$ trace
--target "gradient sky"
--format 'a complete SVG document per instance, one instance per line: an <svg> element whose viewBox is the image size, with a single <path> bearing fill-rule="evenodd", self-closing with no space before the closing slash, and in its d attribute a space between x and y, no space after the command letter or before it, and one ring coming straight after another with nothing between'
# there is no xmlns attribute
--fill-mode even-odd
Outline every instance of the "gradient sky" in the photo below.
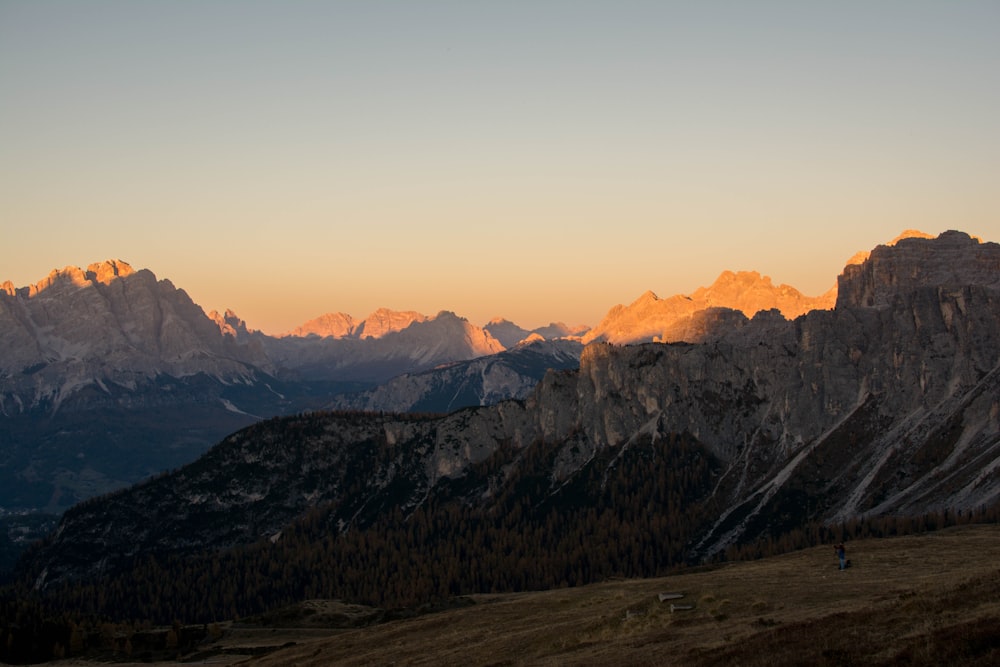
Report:
<svg viewBox="0 0 1000 667"><path fill-rule="evenodd" d="M254 328L278 334L325 312L343 311L359 319L380 307L434 314L449 309L479 325L498 315L530 328L556 321L596 325L609 308L651 290L664 297L709 285L722 270L756 270L813 296L830 288L849 257L913 228L934 234L953 228L1000 242L1000 1L545 1L176 1L0 0L0 280L29 286L57 268L117 258L171 280L206 310L232 308Z"/></svg>

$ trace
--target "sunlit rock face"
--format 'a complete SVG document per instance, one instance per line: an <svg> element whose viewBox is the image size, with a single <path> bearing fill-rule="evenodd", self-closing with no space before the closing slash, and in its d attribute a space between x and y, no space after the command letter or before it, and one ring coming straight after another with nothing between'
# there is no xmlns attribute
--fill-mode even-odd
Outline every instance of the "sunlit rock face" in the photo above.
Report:
<svg viewBox="0 0 1000 667"><path fill-rule="evenodd" d="M427 321L428 317L413 311L395 311L384 308L380 308L366 317L357 327L356 335L361 338L380 338L390 333L404 330L414 323Z"/></svg>
<svg viewBox="0 0 1000 667"><path fill-rule="evenodd" d="M729 510L705 539L704 548L718 547L792 494L814 495L814 518L849 517L864 513L918 513L931 509L972 507L995 500L1000 492L1000 420L1000 246L951 231L935 239L912 238L875 249L863 264L847 266L839 281L840 300L834 310L815 310L790 322L775 314L761 314L741 326L708 333L710 342L699 345L590 346L584 351L578 376L547 378L534 398L538 423L546 438L557 438L571 429L586 432L589 448L621 446L642 433L691 432L729 467L717 490ZM548 401L546 391L561 398Z"/></svg>
<svg viewBox="0 0 1000 667"><path fill-rule="evenodd" d="M424 370L441 363L471 359L504 351L505 347L484 330L447 311L433 317L381 309L356 324L348 316L330 317L305 329L327 336L272 338L253 331L233 312L207 314L182 291L146 270L137 271L119 260L90 265L86 270L74 267L54 271L43 281L21 289L5 282L0 298L0 413L10 415L41 407L54 411L85 388L111 394L110 386L134 390L162 376L182 378L203 374L225 384L258 382L262 375L285 373L318 380L379 382L401 373ZM346 338L330 335L338 326Z"/></svg>
<svg viewBox="0 0 1000 667"><path fill-rule="evenodd" d="M270 360L281 369L282 374L311 380L330 379L378 384L404 373L421 372L440 364L471 359L502 352L505 347L485 330L448 311L443 311L432 317L412 319L405 315L402 319L388 316L378 326L379 336L368 336L356 331L354 335L345 338L325 337L260 337Z"/></svg>
<svg viewBox="0 0 1000 667"><path fill-rule="evenodd" d="M0 291L0 420L4 437L0 454L0 509L62 511L73 503L126 485L193 460L226 435L250 423L273 416L326 407L334 396L344 391L367 387L403 373L416 372L449 362L494 354L505 349L485 331L448 312L431 318L379 310L365 323L372 336L343 339L313 337L272 338L252 330L232 311L208 314L169 282L118 260L57 270L33 286L18 288L7 282ZM492 389L502 389L502 382L490 381Z"/></svg>
<svg viewBox="0 0 1000 667"><path fill-rule="evenodd" d="M268 385L273 368L259 341L236 336L247 328L233 315L214 321L182 291L146 270L136 271L120 260L57 270L35 285L16 289L7 283L0 296L0 509L14 511L42 510L56 514L80 500L121 487L192 460L229 432L255 421L260 407L270 405L277 411L290 407Z"/></svg>
<svg viewBox="0 0 1000 667"><path fill-rule="evenodd" d="M528 330L523 328L508 320L501 318L494 318L484 326L484 329L497 339L506 348L511 348L527 338L532 333Z"/></svg>
<svg viewBox="0 0 1000 667"><path fill-rule="evenodd" d="M738 272L724 271L712 286L700 288L690 295L677 295L663 300L651 292L647 292L629 306L616 306L610 310L601 323L583 337L584 342L603 341L618 344L645 342L701 342L705 333L702 321L713 316L705 311L716 311L715 317L719 316L718 309L737 311L748 318L761 311L776 310L787 318L792 319L812 310L833 308L837 292L834 288L819 297L807 297L788 285L774 285L770 278L753 271Z"/></svg>
<svg viewBox="0 0 1000 667"><path fill-rule="evenodd" d="M910 229L904 231L891 241L883 245L893 246L903 239L913 238L928 239L934 238L933 236L917 230ZM862 264L872 255L870 250L857 251L858 252L847 261L846 265L849 266Z"/></svg>
<svg viewBox="0 0 1000 667"><path fill-rule="evenodd" d="M784 284L774 285L771 278L754 271L724 271L711 286L699 288L689 295L677 295L663 299L648 291L628 306L619 305L612 308L598 326L583 335L583 342L603 341L618 344L646 342L705 342L712 331L724 331L724 327L712 326L712 321L728 318L728 323L735 327L741 326L744 320L722 312L729 309L750 318L761 311L776 311L787 319L794 319L811 311L832 309L838 300L838 285L834 285L824 294L813 297L804 295L793 287ZM886 245L893 246L908 239L930 239L929 235L916 230L906 230ZM861 265L872 252L862 250L847 261L847 266Z"/></svg>
<svg viewBox="0 0 1000 667"><path fill-rule="evenodd" d="M289 336L304 337L312 335L322 337L342 338L351 336L355 330L357 324L351 315L338 312L325 314L311 320L289 331L284 335Z"/></svg>
<svg viewBox="0 0 1000 667"><path fill-rule="evenodd" d="M37 555L51 579L85 575L135 556L140 544L175 552L252 541L277 532L290 520L322 502L339 506L412 510L448 479L462 489L463 501L489 504L531 447L545 447L553 493L603 452L638 448L682 434L693 437L718 463L718 480L707 496L688 500L716 509L689 546L693 555L708 555L738 540L797 522L975 508L1000 498L1000 372L1000 247L951 231L935 239L912 239L874 250L861 266L848 266L839 279L841 299L833 310L813 310L791 321L777 311L760 312L737 327L723 318L704 343L590 344L581 353L579 370L550 371L526 399L459 411L440 418L336 414L311 424L300 445L288 446L287 431L295 422L274 422L235 434L190 467L67 514L55 540ZM487 481L459 483L477 463L500 453L508 456ZM344 470L362 470L366 482L358 497L345 498ZM212 524L190 509L194 500L222 516L244 518ZM102 537L102 560L82 562L79 557L96 534ZM354 459L376 443L388 453L380 460ZM342 517L341 530L349 527L354 515Z"/></svg>
<svg viewBox="0 0 1000 667"><path fill-rule="evenodd" d="M239 317L233 310L227 309L224 314L220 314L216 311L211 311L207 316L214 321L224 335L244 340L252 334L246 322Z"/></svg>
<svg viewBox="0 0 1000 667"><path fill-rule="evenodd" d="M255 368L267 370L271 367L260 346L239 344L232 336L224 336L217 325L183 292L166 280L160 281L148 270L133 271L129 265L117 260L90 265L85 271L74 266L54 271L44 280L30 287L0 292L0 401L0 410L9 415L45 402L56 406L83 386L101 387L111 384L132 388L163 373L177 378L203 373L226 382L242 381L252 376Z"/></svg>
<svg viewBox="0 0 1000 667"><path fill-rule="evenodd" d="M325 314L287 332L284 336L294 336L299 337L312 336L342 338L380 338L390 333L401 331L415 323L425 322L429 319L426 315L413 311L395 311L381 307L362 320L356 321L347 313L331 313Z"/></svg>

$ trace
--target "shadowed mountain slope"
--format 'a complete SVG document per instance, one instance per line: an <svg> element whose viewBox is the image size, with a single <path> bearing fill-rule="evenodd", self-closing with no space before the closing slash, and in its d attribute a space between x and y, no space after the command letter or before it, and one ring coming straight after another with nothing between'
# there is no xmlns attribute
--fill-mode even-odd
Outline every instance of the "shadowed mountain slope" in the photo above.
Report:
<svg viewBox="0 0 1000 667"><path fill-rule="evenodd" d="M354 539L376 524L390 530L408 515L432 518L448 507L466 522L516 516L515 508L526 502L525 525L560 544L589 522L588 507L631 511L632 503L613 503L651 485L639 495L656 504L641 514L619 515L618 522L661 521L628 535L629 549L660 554L659 564L706 557L760 536L780 534L811 521L842 521L860 516L913 515L945 509L968 510L997 502L1000 486L994 473L1000 463L1000 295L996 290L1000 247L953 231L934 239L908 239L875 249L861 267L848 267L838 280L840 297L835 310L813 311L790 322L776 313L763 313L700 344L589 345L582 352L579 371L549 372L528 399L461 411L440 418L355 414L308 415L267 421L231 436L196 463L156 480L67 511L55 537L30 558L39 585L120 572L150 554L181 556L273 538L281 545L283 531L313 509L343 539ZM441 518L442 548L461 548L459 525ZM572 509L559 532L544 528L555 507ZM645 566L622 553L619 567L638 574ZM573 561L573 550L553 545L546 553ZM524 552L540 566L548 555Z"/></svg>

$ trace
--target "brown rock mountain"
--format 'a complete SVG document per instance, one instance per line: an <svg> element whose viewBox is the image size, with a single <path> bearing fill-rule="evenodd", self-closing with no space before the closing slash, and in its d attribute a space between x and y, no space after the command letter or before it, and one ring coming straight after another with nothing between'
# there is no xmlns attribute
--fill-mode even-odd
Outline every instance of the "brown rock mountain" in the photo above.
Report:
<svg viewBox="0 0 1000 667"><path fill-rule="evenodd" d="M617 344L648 342L697 342L703 329L697 322L708 315L705 311L722 308L742 312L748 318L763 310L779 310L784 317L792 319L812 310L831 309L836 302L836 287L817 297L807 297L793 287L783 284L775 286L770 278L753 271L724 271L711 286L699 288L690 295L676 295L662 300L649 290L628 306L618 305L612 308L601 322L583 338L584 343L602 341Z"/></svg>
<svg viewBox="0 0 1000 667"><path fill-rule="evenodd" d="M259 345L244 345L223 334L218 326L186 293L147 270L134 271L127 263L116 260L88 265L86 270L74 266L54 271L35 285L14 289L8 281L0 293L0 412L13 415L43 402L57 407L63 400L89 386L105 392L110 384L131 388L164 374L182 378L203 373L227 382L244 381L258 369L271 369Z"/></svg>
<svg viewBox="0 0 1000 667"><path fill-rule="evenodd" d="M497 354L505 348L492 333L448 312L431 318L381 309L360 323L341 319L352 335L271 338L250 330L233 312L206 314L168 281L115 259L81 268L67 267L28 287L0 286L0 417L7 432L0 434L0 507L56 507L178 465L242 425L263 417L327 405L340 392L368 388L396 377ZM648 292L629 307L616 306L586 342L715 341L761 335L771 356L819 345L831 311L833 292L810 298L755 272L724 272L713 285L663 300ZM957 231L933 239L908 231L894 242L858 256L865 264L845 267L839 290L844 313L833 319L852 321L849 311L890 307L915 286L932 284L949 293L962 284L995 291L1000 270L991 244L982 244ZM535 355L525 361L487 359L461 378L457 368L443 368L438 376L414 376L403 392L406 405L430 405L421 391L449 397L448 406L471 395L501 400L500 390L522 397L538 366L566 368L565 360ZM913 306L940 312L945 323L960 321L977 302L924 295ZM847 374L851 367L840 362L864 358L866 348L855 342L838 357L818 360L825 374ZM832 395L838 386L808 367L796 377ZM847 338L873 338L874 332L843 323L839 334ZM783 419L786 428L801 416L809 423L819 423L811 408ZM915 317L925 327L927 312L918 311L889 326L900 329ZM864 387L886 387L886 372L866 378ZM830 401L846 405L856 385ZM762 368L771 358L752 358L749 368ZM513 326L505 326L503 336L523 337ZM927 378L911 373L905 381L926 384ZM892 353L901 360L914 353L901 347ZM827 354L835 344L827 341L818 347ZM939 332L919 344L929 349ZM687 368L679 374L685 379L698 372ZM725 380L742 386L747 380L735 377Z"/></svg>
<svg viewBox="0 0 1000 667"><path fill-rule="evenodd" d="M308 321L284 334L284 336L301 337L313 336L343 338L352 335L357 324L350 314L339 312L334 313L328 313Z"/></svg>
<svg viewBox="0 0 1000 667"><path fill-rule="evenodd" d="M314 337L273 338L252 330L233 311L207 313L182 290L148 270L136 270L119 259L56 270L34 285L17 288L8 281L0 285L0 511L44 508L55 513L78 501L190 461L227 434L262 418L322 407L340 393L367 387L406 372L423 371L441 364L502 352L503 347L485 331L450 313L433 317L381 310L354 326L352 338Z"/></svg>
<svg viewBox="0 0 1000 667"><path fill-rule="evenodd" d="M302 337L313 336L339 338L381 338L388 334L404 330L412 324L426 322L431 318L415 311L396 311L386 308L379 308L360 321L356 321L351 315L340 312L325 314L311 320L302 325L291 330L282 336Z"/></svg>
<svg viewBox="0 0 1000 667"><path fill-rule="evenodd" d="M699 288L689 295L676 295L662 300L649 290L628 306L618 305L610 310L599 325L582 337L584 343L599 341L620 344L647 342L701 342L709 330L720 331L718 325L725 321L737 326L742 323L740 318L722 310L737 311L749 318L762 311L777 310L785 319L794 319L813 310L830 310L836 305L839 287L834 286L822 295L811 297L786 284L774 285L771 278L754 271L723 271L711 286ZM932 239L931 235L912 229L903 232L883 247L891 247L906 239ZM864 263L871 256L871 251L859 251L846 262L848 267Z"/></svg>
<svg viewBox="0 0 1000 667"><path fill-rule="evenodd" d="M976 239L962 232L950 231L942 234L935 244L925 243L926 237L911 236L897 239L891 252L888 246L878 246L863 263L846 266L840 278L837 304L870 307L888 306L900 291L910 290L923 285L935 285L947 288L973 283L993 289L1000 285L1000 255L994 252L975 252L982 244ZM982 247L994 247L996 244L986 244Z"/></svg>
<svg viewBox="0 0 1000 667"><path fill-rule="evenodd" d="M456 502L494 516L505 488L540 494L529 507L577 503L582 478L610 480L619 459L632 456L653 460L654 449L687 437L716 469L712 482L675 501L707 512L685 539L685 549L698 558L763 535L775 536L808 522L845 522L859 517L908 516L992 506L1000 494L1000 244L978 242L962 232L948 232L935 239L912 238L874 249L863 265L846 267L838 282L840 297L834 309L811 311L791 321L770 310L733 328L722 318L723 332L700 344L587 345L577 371L549 372L528 398L426 419L389 414L322 414L266 422L230 436L195 463L172 474L67 512L56 537L34 556L37 582L108 574L151 553L186 553L253 542L279 533L300 515L322 505L338 508L327 525L360 531L360 512L410 512L428 502ZM636 534L638 551L664 542L663 534ZM518 485L520 471L537 464L531 483ZM668 496L674 493L665 477L658 489Z"/></svg>

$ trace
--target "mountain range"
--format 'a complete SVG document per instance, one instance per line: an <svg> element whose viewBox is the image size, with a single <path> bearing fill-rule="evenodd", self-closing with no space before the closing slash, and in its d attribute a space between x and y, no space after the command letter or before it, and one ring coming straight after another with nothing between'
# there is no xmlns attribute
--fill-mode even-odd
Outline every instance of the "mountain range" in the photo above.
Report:
<svg viewBox="0 0 1000 667"><path fill-rule="evenodd" d="M793 319L812 310L832 309L836 299L837 289L833 288L820 297L806 297L794 288L783 284L775 287L769 277L750 271L736 273L725 270L711 286L700 288L689 295L677 295L662 300L649 290L628 306L619 305L612 308L597 326L582 336L582 343L600 341L617 344L656 342L698 341L710 328L710 314L719 310L737 312L750 317L759 311L776 310L786 318Z"/></svg>
<svg viewBox="0 0 1000 667"><path fill-rule="evenodd" d="M480 541L511 539L488 526L518 526L546 547L517 544L512 560L495 561L489 575L522 582L518 558L577 583L609 572L584 568L576 544L595 528L620 535L600 545L620 551L611 571L634 574L675 562L701 562L736 546L814 524L977 510L1000 501L1000 246L956 231L932 239L908 238L875 249L859 264L848 265L838 278L836 306L787 319L777 310L711 317L701 341L618 345L598 341L583 348L578 369L548 371L527 398L459 410L442 416L350 412L316 413L274 418L230 435L199 459L175 472L69 509L55 534L32 553L23 575L42 591L86 580L126 591L139 585L129 572L148 560L178 564L171 577L192 569L189 559L236 552L225 567L252 567L252 554L272 553L274 571L296 572L286 542L304 549L333 549L349 541L355 559L388 535L438 594L470 585L458 571L444 578L421 549L437 544L448 553L479 553ZM361 578L338 586L370 582L378 563L378 552L352 566ZM603 518L627 508L638 511L621 524ZM267 591L287 584L273 579ZM332 598L344 588L323 589Z"/></svg>
<svg viewBox="0 0 1000 667"><path fill-rule="evenodd" d="M0 514L40 510L57 514L77 501L118 488L189 462L231 432L263 418L321 408L445 411L527 396L548 369L576 367L583 344L596 341L698 340L711 319L728 316L719 306L752 314L758 309L777 308L791 318L811 307L831 307L831 295L811 299L754 272L724 272L713 286L661 301L649 292L630 306L614 306L596 329L557 323L531 331L498 317L481 328L446 310L434 316L380 309L359 321L344 313L325 314L279 337L253 330L233 311L205 313L184 291L146 269L136 270L122 260L107 260L85 268L67 267L28 287L0 286Z"/></svg>

